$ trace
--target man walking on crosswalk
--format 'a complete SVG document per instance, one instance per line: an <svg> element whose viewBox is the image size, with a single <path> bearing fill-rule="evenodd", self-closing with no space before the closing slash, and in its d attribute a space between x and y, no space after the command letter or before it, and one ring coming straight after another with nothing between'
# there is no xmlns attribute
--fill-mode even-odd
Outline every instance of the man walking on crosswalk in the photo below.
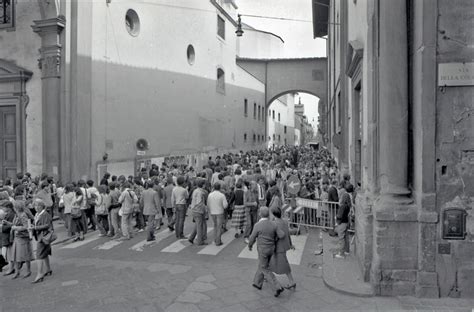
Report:
<svg viewBox="0 0 474 312"><path fill-rule="evenodd" d="M218 246L222 245L221 237L223 229L224 218L224 214L228 206L228 203L224 194L220 192L221 186L217 181L214 185L214 191L209 194L207 202L210 214L213 221L214 229L214 233L215 245Z"/></svg>
<svg viewBox="0 0 474 312"><path fill-rule="evenodd" d="M260 290L262 287L264 278L269 282L274 291L274 296L278 297L283 290L284 290L277 280L273 272L269 271L269 265L271 258L274 254L275 250L275 244L278 238L283 238L285 234L284 232L277 230L277 227L275 223L269 220L269 208L263 205L260 209L260 216L261 218L255 225L249 240L248 248L252 251L252 247L256 241L257 243L258 259L259 260L257 272L256 272L252 286Z"/></svg>

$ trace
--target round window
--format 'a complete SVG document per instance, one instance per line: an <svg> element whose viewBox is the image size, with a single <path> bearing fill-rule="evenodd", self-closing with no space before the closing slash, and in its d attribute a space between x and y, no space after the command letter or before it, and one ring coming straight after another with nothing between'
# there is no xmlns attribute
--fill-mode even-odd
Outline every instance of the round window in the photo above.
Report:
<svg viewBox="0 0 474 312"><path fill-rule="evenodd" d="M187 59L189 64L192 65L194 64L195 60L195 51L193 46L192 45L188 45L187 50Z"/></svg>
<svg viewBox="0 0 474 312"><path fill-rule="evenodd" d="M140 21L137 13L133 9L129 9L126 14L125 18L126 28L130 35L134 36L138 36L140 29Z"/></svg>

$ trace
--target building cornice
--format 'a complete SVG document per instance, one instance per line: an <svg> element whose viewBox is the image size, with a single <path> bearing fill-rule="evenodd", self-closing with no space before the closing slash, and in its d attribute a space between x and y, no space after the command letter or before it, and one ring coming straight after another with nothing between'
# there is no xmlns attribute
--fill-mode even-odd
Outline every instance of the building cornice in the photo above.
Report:
<svg viewBox="0 0 474 312"><path fill-rule="evenodd" d="M227 11L218 4L216 0L210 0L210 3L216 7L220 13L228 19L234 26L235 27L237 27L237 22L231 17Z"/></svg>

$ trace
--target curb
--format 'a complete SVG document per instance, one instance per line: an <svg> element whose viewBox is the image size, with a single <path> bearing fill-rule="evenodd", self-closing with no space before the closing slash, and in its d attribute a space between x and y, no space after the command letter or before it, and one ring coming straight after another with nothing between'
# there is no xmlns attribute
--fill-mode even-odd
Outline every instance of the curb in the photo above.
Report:
<svg viewBox="0 0 474 312"><path fill-rule="evenodd" d="M322 277L324 285L328 288L336 292L346 295L355 297L368 298L374 297L376 296L372 286L370 286L370 292L365 286L369 286L367 283L363 283L359 286L363 287L359 291L356 289L351 289L345 286L357 281L351 279L355 277L352 275L348 276L347 284L338 282L338 276L341 280L341 274L345 273L336 271L341 269L340 265L338 266L334 261L333 254L333 249L328 247L332 246L327 239L329 235L321 235L323 248L322 261ZM347 264L349 269L353 268L353 262ZM363 286L362 284L367 284Z"/></svg>
<svg viewBox="0 0 474 312"><path fill-rule="evenodd" d="M322 274L323 272L322 276L323 282L325 286L333 291L346 295L354 297L367 298L371 298L376 296L372 294L364 294L356 293L344 290L333 286L329 284L326 280L324 272L324 261L323 259Z"/></svg>

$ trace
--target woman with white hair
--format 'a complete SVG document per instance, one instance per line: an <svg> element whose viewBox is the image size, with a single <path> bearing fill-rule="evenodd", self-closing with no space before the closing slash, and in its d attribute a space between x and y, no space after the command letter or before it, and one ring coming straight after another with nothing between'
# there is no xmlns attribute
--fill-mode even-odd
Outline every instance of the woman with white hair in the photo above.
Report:
<svg viewBox="0 0 474 312"><path fill-rule="evenodd" d="M51 244L54 239L54 234L53 230L52 219L48 212L47 212L45 203L40 200L35 200L34 205L36 212L34 223L31 228L34 236L37 241L36 258L38 262L38 266L37 275L35 279L32 283L38 283L43 281L44 277L48 275L52 275L52 271L50 267L49 258L51 254Z"/></svg>

